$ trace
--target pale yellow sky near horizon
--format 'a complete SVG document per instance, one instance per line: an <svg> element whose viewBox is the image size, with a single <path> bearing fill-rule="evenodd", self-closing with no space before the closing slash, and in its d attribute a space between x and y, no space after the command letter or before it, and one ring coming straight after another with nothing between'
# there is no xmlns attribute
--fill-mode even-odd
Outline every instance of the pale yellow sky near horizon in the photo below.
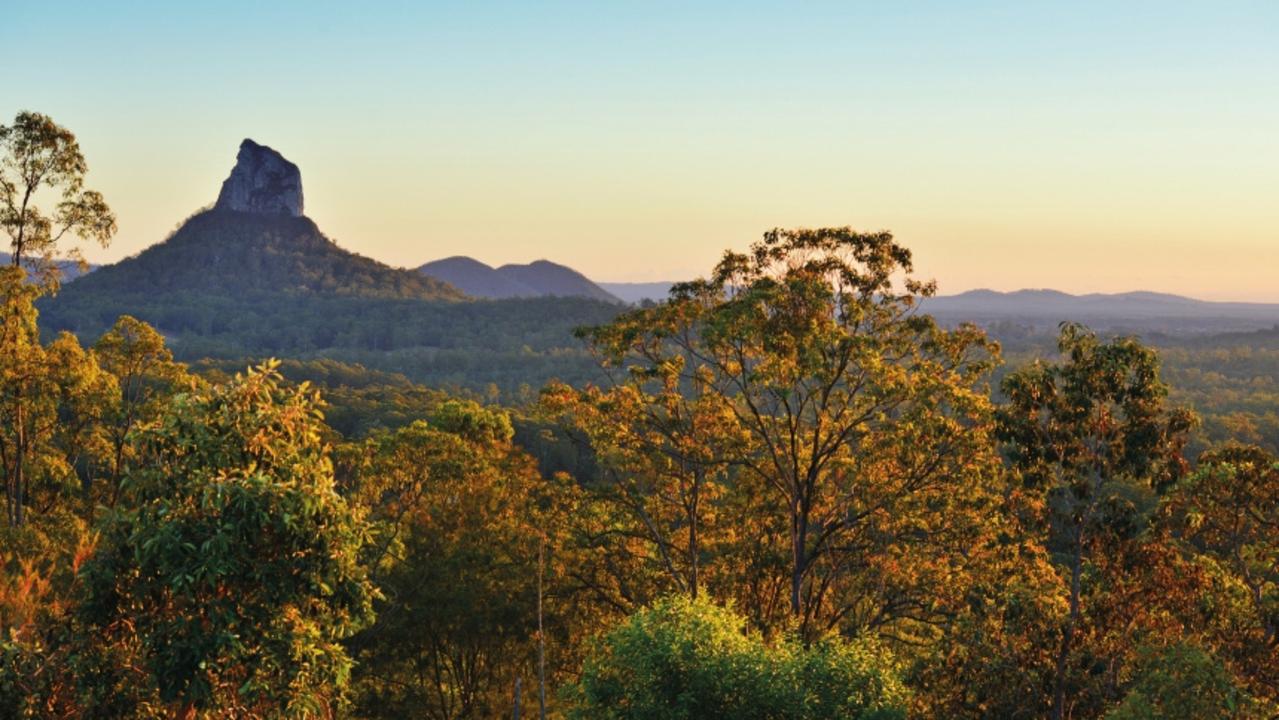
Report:
<svg viewBox="0 0 1279 720"><path fill-rule="evenodd" d="M90 163L89 185L102 191L119 215L120 233L111 248L86 251L92 261L113 261L159 241L194 210L213 202L244 136L274 147L301 167L308 214L343 247L405 267L460 253L494 265L543 258L567 264L600 281L680 280L707 273L725 248L744 249L770 227L841 225L893 232L915 255L919 275L937 279L942 293L1048 287L1074 293L1152 290L1217 300L1279 301L1279 4L1257 0L1110 3L932 2L904 5L853 2L623 3L310 3L106 4L68 0L68 5L20 4L0 28L0 43L14 57L41 57L8 79L0 104L0 124L21 108L45 112L77 134ZM63 51L49 53L39 42L57 25Z"/></svg>
<svg viewBox="0 0 1279 720"><path fill-rule="evenodd" d="M567 264L600 281L680 280L706 273L726 248L743 249L769 227L848 225L867 230L888 229L914 253L919 275L937 279L944 295L980 287L1004 290L1046 286L1075 293L1154 290L1219 300L1279 301L1279 229L1272 198L1219 192L1223 173L1237 172L1244 164L1213 168L1191 161L1162 173L1158 164L1134 153L1127 170L1076 155L1073 163L1033 169L1007 155L984 168L930 168L922 158L895 166L889 159L861 157L863 171L846 173L813 157L807 172L824 174L825 181L786 182L783 157L739 161L691 154L679 173L647 162L639 155L592 164L535 167L517 162L441 163L424 156L418 169L409 157L357 157L256 135L254 139L277 148L302 167L307 214L340 245L390 264L411 267L446 256L464 254L493 265L544 258ZM90 185L103 191L119 215L120 231L110 249L85 248L90 261L113 261L160 241L193 211L212 202L232 165L239 139L229 139L223 152L165 147L163 177L127 160L137 148L100 148L81 133L91 161ZM964 186L953 185L958 175L970 179ZM1141 194L1124 186L1142 182ZM944 147L938 147L939 164L945 165Z"/></svg>

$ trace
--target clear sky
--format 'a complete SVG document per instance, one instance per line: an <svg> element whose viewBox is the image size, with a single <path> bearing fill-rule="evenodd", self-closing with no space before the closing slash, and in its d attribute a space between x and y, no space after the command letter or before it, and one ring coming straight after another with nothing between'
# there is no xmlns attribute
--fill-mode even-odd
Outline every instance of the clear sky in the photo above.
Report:
<svg viewBox="0 0 1279 720"><path fill-rule="evenodd" d="M460 253L494 264L546 258L572 265L598 280L684 279L707 271L725 247L743 248L769 226L843 225L894 231L945 294L972 288L1053 287L1074 292L1149 289L1220 299L1279 301L1279 2L661 2L256 2L8 2L0 18L0 45L7 59L0 95L0 123L22 108L46 112L78 134L90 164L90 186L102 190L119 215L120 233L111 248L86 252L91 261L115 260L157 242L192 211L213 201L244 136L276 148L302 168L307 212L340 245L404 267Z"/></svg>

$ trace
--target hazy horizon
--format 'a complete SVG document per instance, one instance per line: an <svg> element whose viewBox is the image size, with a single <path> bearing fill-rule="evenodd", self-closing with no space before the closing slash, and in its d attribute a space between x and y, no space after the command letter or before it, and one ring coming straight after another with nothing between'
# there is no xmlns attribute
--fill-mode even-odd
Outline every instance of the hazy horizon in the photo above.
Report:
<svg viewBox="0 0 1279 720"><path fill-rule="evenodd" d="M89 261L110 263L160 241L186 216L214 200L245 136L275 148L302 168L307 214L342 246L399 267L462 254L495 265L547 258L609 283L679 280L705 273L726 247L743 248L770 227L841 225L891 230L915 255L919 275L937 279L943 295L977 289L1051 288L1073 293L1149 290L1213 300L1279 301L1279 216L1273 208L1279 180L1279 97L1268 90L1279 67L1279 5L1241 2L1113 7L1091 2L1060 9L988 2L960 8L936 2L907 9L818 5L593 6L589 5L383 6L373 10L340 4L223 5L217 9L138 4L123 9L84 3L12 7L0 37L12 58L41 57L10 77L0 110L5 123L21 108L47 113L77 134L90 165L88 185L103 192L119 216L120 232L110 249L85 248Z"/></svg>

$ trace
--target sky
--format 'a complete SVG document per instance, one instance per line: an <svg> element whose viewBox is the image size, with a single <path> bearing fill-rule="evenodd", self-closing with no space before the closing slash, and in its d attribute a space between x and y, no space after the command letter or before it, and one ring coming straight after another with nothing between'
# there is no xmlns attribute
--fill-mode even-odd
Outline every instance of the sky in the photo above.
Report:
<svg viewBox="0 0 1279 720"><path fill-rule="evenodd" d="M103 192L119 218L119 233L109 249L86 248L90 261L115 261L160 241L194 211L213 202L244 137L272 146L301 167L307 215L342 246L400 267L463 253L492 264L551 258L604 282L687 279L707 273L725 249L744 249L770 227L850 225L863 230L889 229L914 253L918 274L937 279L943 295L974 288L1051 287L1071 292L1166 291L1215 300L1279 301L1279 2L719 2L255 2L6 2L0 34L8 69L0 86L0 125L22 109L42 111L76 133L89 163L88 185Z"/></svg>

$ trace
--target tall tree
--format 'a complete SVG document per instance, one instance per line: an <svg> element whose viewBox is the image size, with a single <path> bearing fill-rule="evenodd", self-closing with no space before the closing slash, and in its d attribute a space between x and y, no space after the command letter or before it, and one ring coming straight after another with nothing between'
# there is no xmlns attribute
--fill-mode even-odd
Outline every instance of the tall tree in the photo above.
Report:
<svg viewBox="0 0 1279 720"><path fill-rule="evenodd" d="M136 458L138 448L129 440L136 430L159 419L172 395L184 387L190 388L193 379L182 364L175 362L161 335L147 323L126 315L118 318L112 328L94 344L94 351L103 370L115 378L119 392L106 406L101 423L106 446L101 462L105 486L94 498L112 508L119 499L121 477L127 463Z"/></svg>
<svg viewBox="0 0 1279 720"><path fill-rule="evenodd" d="M618 536L642 539L652 550L648 564L663 581L654 584L659 593L670 587L695 599L703 587L707 553L716 546L719 517L717 504L725 492L734 452L739 452L746 438L724 398L699 379L686 384L680 376L684 358L672 362L651 338L641 346L649 365L616 378L608 389L589 387L581 392L556 382L543 391L543 405L558 413L588 441L598 467L598 481L589 486L594 501L613 505L630 520ZM605 354L623 353L628 349L607 346L613 339L598 331L593 340ZM631 578L633 584L642 584L642 578Z"/></svg>
<svg viewBox="0 0 1279 720"><path fill-rule="evenodd" d="M1181 454L1194 420L1189 412L1166 407L1167 388L1160 379L1157 353L1128 337L1105 342L1081 326L1067 323L1061 330L1058 347L1063 359L1056 363L1039 361L1007 377L1002 385L1009 402L999 410L1000 431L1010 462L1026 486L1040 493L1044 539L1067 574L1069 610L1061 628L1056 654L1052 718L1067 717L1077 639L1085 614L1085 578L1093 578L1092 557L1141 530L1141 504L1150 505L1149 493L1174 481L1187 468Z"/></svg>
<svg viewBox="0 0 1279 720"><path fill-rule="evenodd" d="M554 567L556 545L557 483L541 478L532 459L511 444L512 428L506 413L469 402L448 401L426 422L420 421L348 449L342 474L346 491L354 502L369 509L373 539L364 558L384 596L376 602L377 622L348 641L357 665L355 676L358 712L367 717L424 717L436 720L508 716L511 683L536 671L539 549L543 532L549 537L545 549ZM558 614L552 609L550 620L554 626Z"/></svg>
<svg viewBox="0 0 1279 720"><path fill-rule="evenodd" d="M17 114L11 126L0 125L0 224L10 237L12 266L29 268L43 283L57 284L57 268L54 257L58 242L69 235L107 245L116 230L115 217L100 193L83 187L87 164L74 134L43 114L23 110ZM49 208L41 208L42 193L56 194L57 201ZM78 259L78 250L70 249L65 254Z"/></svg>
<svg viewBox="0 0 1279 720"><path fill-rule="evenodd" d="M137 438L149 461L130 468L127 499L103 521L101 542L81 573L86 591L78 614L97 636L116 646L135 649L131 662L145 669L161 700L177 715L191 717L206 709L230 716L325 717L342 703L352 664L340 641L370 621L374 590L359 562L366 535L365 525L336 491L327 447L321 440L322 424L318 396L305 386L284 386L274 364L267 364L220 386L177 396L162 421Z"/></svg>
<svg viewBox="0 0 1279 720"><path fill-rule="evenodd" d="M23 526L32 507L48 510L52 501L76 486L75 458L90 440L87 435L96 432L102 404L114 389L113 379L101 372L94 355L83 350L74 336L64 333L48 345L41 344L34 301L40 289L25 282L21 268L0 267L0 477L4 481L7 525Z"/></svg>
<svg viewBox="0 0 1279 720"><path fill-rule="evenodd" d="M983 381L997 350L975 327L946 331L918 310L918 299L932 294L934 285L912 278L911 254L887 233L860 233L847 228L771 231L746 254L727 253L708 279L677 285L666 302L628 313L590 334L610 362L682 389L699 388L718 397L748 442L733 458L755 497L768 496L784 527L789 614L813 633L836 625L851 629L878 629L907 617L930 623L947 582L939 582L963 562L957 554L979 530L993 465L987 437L990 409ZM741 527L748 544L770 536L765 527ZM934 551L903 554L906 548L925 546Z"/></svg>

